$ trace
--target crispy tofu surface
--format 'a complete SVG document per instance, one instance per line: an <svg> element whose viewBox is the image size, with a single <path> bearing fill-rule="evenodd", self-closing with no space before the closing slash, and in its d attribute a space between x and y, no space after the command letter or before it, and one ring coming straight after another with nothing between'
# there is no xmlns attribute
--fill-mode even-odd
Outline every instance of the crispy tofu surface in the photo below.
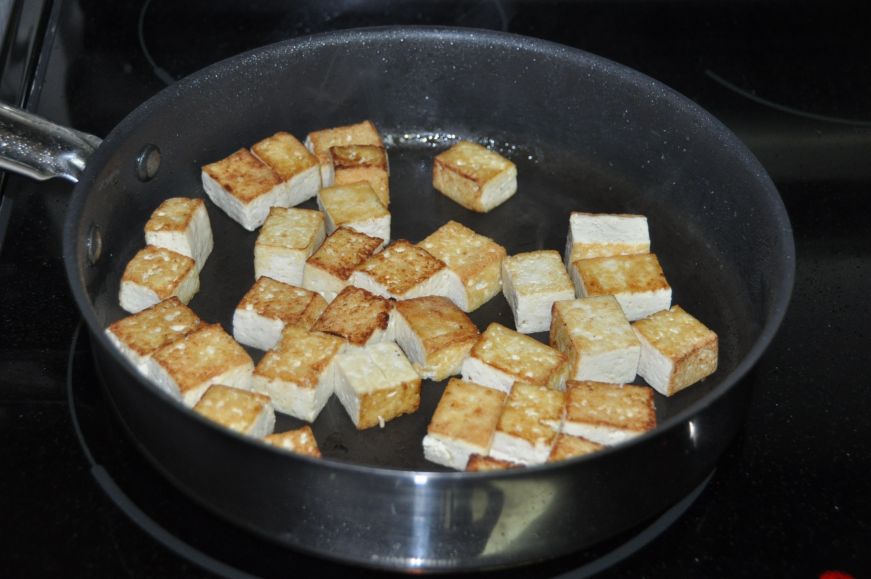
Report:
<svg viewBox="0 0 871 579"><path fill-rule="evenodd" d="M267 218L262 227L256 241L256 246L266 246L284 249L306 250L312 248L323 230L324 218L319 211L306 209L294 208L271 207Z"/></svg>
<svg viewBox="0 0 871 579"><path fill-rule="evenodd" d="M233 368L246 365L253 367L253 361L241 345L222 329L221 324L203 324L195 331L155 352L152 358L171 375L182 395L186 392L199 386L208 380L224 373Z"/></svg>
<svg viewBox="0 0 871 579"><path fill-rule="evenodd" d="M467 472L484 472L520 468L525 465L517 463L488 456L483 456L479 454L471 454L466 467Z"/></svg>
<svg viewBox="0 0 871 579"><path fill-rule="evenodd" d="M169 298L196 266L195 261L191 258L167 249L151 246L147 246L136 254L126 267L121 281L134 283L149 288L162 299Z"/></svg>
<svg viewBox="0 0 871 579"><path fill-rule="evenodd" d="M551 345L563 352L577 352L580 356L597 354L623 348L638 347L638 341L617 300L609 295L555 302L553 306L553 321L550 334Z"/></svg>
<svg viewBox="0 0 871 579"><path fill-rule="evenodd" d="M427 296L396 302L395 307L402 315L422 343L426 353L431 353L460 344L472 344L478 339L479 333L477 328L467 315L448 299L441 296Z"/></svg>
<svg viewBox="0 0 871 579"><path fill-rule="evenodd" d="M461 440L482 449L489 449L495 429L501 415L506 396L503 392L453 377L448 383L427 429L428 434L454 440Z"/></svg>
<svg viewBox="0 0 871 579"><path fill-rule="evenodd" d="M282 131L260 141L252 146L253 153L274 171L282 181L286 181L317 164L317 159L302 143L289 133Z"/></svg>
<svg viewBox="0 0 871 579"><path fill-rule="evenodd" d="M533 445L542 443L548 444L555 439L564 415L566 404L566 393L543 386L516 382L506 400L505 406L497 426L498 431L526 441Z"/></svg>
<svg viewBox="0 0 871 579"><path fill-rule="evenodd" d="M274 446L297 453L317 458L321 458L321 453L317 444L313 431L309 425L306 425L301 428L280 433L277 433L264 437L264 441Z"/></svg>
<svg viewBox="0 0 871 579"><path fill-rule="evenodd" d="M108 330L130 349L142 356L149 355L160 348L181 338L198 328L201 323L200 318L189 308L183 304L176 297L172 297L159 303L136 314L125 317L110 325Z"/></svg>
<svg viewBox="0 0 871 579"><path fill-rule="evenodd" d="M353 345L362 346L368 341L377 330L387 330L393 305L388 299L377 296L365 290L352 286L348 286L330 303L313 326L312 330L325 332L339 336L347 340Z"/></svg>
<svg viewBox="0 0 871 579"><path fill-rule="evenodd" d="M514 331L498 323L491 323L473 347L470 355L501 371L514 376L519 380L533 384L556 387L561 383L567 369L567 361L564 354L539 342L533 338Z"/></svg>
<svg viewBox="0 0 871 579"><path fill-rule="evenodd" d="M594 453L606 447L602 445L581 437L560 433L557 437L547 462L555 462Z"/></svg>
<svg viewBox="0 0 871 579"><path fill-rule="evenodd" d="M205 392L192 409L209 419L235 431L243 433L247 432L270 403L270 397L260 393L217 384L213 384Z"/></svg>
<svg viewBox="0 0 871 579"><path fill-rule="evenodd" d="M331 274L337 278L346 281L355 269L373 255L382 242L380 238L375 238L346 227L340 227L328 236L314 254L307 259L307 264L318 268Z"/></svg>
<svg viewBox="0 0 871 579"><path fill-rule="evenodd" d="M573 264L578 270L583 280L583 284L586 294L590 296L601 295L611 295L623 292L646 292L669 289L668 284L661 266L655 254L646 254L603 257L579 260Z"/></svg>
<svg viewBox="0 0 871 579"><path fill-rule="evenodd" d="M468 141L460 141L445 151L439 154L435 159L435 163L446 169L474 182L480 187L504 171L514 168L514 163L500 155L478 144Z"/></svg>
<svg viewBox="0 0 871 579"><path fill-rule="evenodd" d="M289 326L282 332L282 338L275 348L265 354L254 370L254 375L293 383L302 388L316 388L324 371L343 347L344 341L339 337L316 331L309 331L297 327Z"/></svg>
<svg viewBox="0 0 871 579"><path fill-rule="evenodd" d="M321 189L317 196L324 211L328 213L332 221L337 228L346 225L387 216L389 212L379 199L376 193L368 182L363 181L342 185L337 185Z"/></svg>
<svg viewBox="0 0 871 579"><path fill-rule="evenodd" d="M623 430L642 432L652 429L656 424L656 418L653 395L653 390L647 387L628 385L618 385L588 381L571 381L567 381L566 399L566 422L580 423L617 428Z"/></svg>
<svg viewBox="0 0 871 579"><path fill-rule="evenodd" d="M282 182L279 176L267 165L252 154L249 150L242 148L226 158L204 166L203 170L226 191L245 205L258 197L269 192Z"/></svg>
<svg viewBox="0 0 871 579"><path fill-rule="evenodd" d="M161 203L148 220L144 228L146 233L164 231L183 232L187 230L196 211L201 208L205 208L204 200L197 198L189 198L178 197L167 199Z"/></svg>
<svg viewBox="0 0 871 579"><path fill-rule="evenodd" d="M322 163L330 163L329 151L330 147L353 145L375 145L383 148L383 141L375 125L369 119L358 123L310 132L306 140L310 143L312 152L317 156Z"/></svg>
<svg viewBox="0 0 871 579"><path fill-rule="evenodd" d="M286 324L309 329L319 317L328 304L318 293L280 282L266 276L262 276L256 280L252 288L245 294L236 309L252 310L265 317L280 320Z"/></svg>
<svg viewBox="0 0 871 579"><path fill-rule="evenodd" d="M444 263L425 250L405 240L400 239L395 241L381 252L374 255L361 265L358 270L367 274L386 288L389 293L401 296L414 287L422 283L446 267Z"/></svg>

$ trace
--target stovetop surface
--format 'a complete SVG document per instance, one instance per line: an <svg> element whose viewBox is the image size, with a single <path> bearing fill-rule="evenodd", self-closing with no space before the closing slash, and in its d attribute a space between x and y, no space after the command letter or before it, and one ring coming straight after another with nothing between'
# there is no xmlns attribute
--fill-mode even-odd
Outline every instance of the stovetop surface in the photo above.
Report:
<svg viewBox="0 0 871 579"><path fill-rule="evenodd" d="M871 450L870 391L865 384L871 286L871 67L868 11L854 7L791 3L627 2L413 2L362 1L229 3L216 1L119 3L83 1L13 3L2 59L1 97L8 102L19 100L49 119L103 136L130 110L174 80L235 53L289 37L331 29L384 24L446 24L500 29L546 38L588 50L645 72L699 102L739 134L773 176L792 219L798 255L794 297L781 331L750 377L754 397L744 428L720 462L709 483L682 518L642 550L603 573L602 577L816 577L831 569L859 577L871 574ZM78 316L63 274L60 232L71 185L60 182L35 183L7 174L0 209L0 293L0 463L5 467L0 480L0 567L12 576L193 576L209 574L165 548L122 513L97 485L74 432L65 377ZM290 572L305 576L324 569L317 560L304 559ZM565 566L546 569L557 574L571 570Z"/></svg>

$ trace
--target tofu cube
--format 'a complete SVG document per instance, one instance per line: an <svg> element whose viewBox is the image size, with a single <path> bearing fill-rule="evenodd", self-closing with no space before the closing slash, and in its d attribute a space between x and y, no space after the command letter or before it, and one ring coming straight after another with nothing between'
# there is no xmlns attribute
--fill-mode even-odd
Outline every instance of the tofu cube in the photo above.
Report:
<svg viewBox="0 0 871 579"><path fill-rule="evenodd" d="M498 323L491 323L481 335L462 364L461 373L463 379L509 393L516 380L563 390L568 366L566 356L559 351L545 345L531 337L514 331Z"/></svg>
<svg viewBox="0 0 871 579"><path fill-rule="evenodd" d="M402 239L396 241L379 253L374 255L361 265L351 274L350 283L379 295L400 300L432 295L449 297L462 294L462 285L457 277L448 270L444 263L431 255L426 250Z"/></svg>
<svg viewBox="0 0 871 579"><path fill-rule="evenodd" d="M201 320L192 310L183 304L175 297L171 297L139 312L117 321L106 328L106 335L119 351L136 366L139 371L147 375L147 362L151 355L159 349L183 337L200 326Z"/></svg>
<svg viewBox="0 0 871 579"><path fill-rule="evenodd" d="M401 415L415 412L419 408L421 379L397 345L391 342L384 342L341 354L337 361L334 388L336 394L357 429L361 430L380 425Z"/></svg>
<svg viewBox="0 0 871 579"><path fill-rule="evenodd" d="M461 364L479 337L479 331L472 321L449 299L439 296L427 296L397 302L394 307L393 328L396 342L404 351L421 377L438 381L459 373Z"/></svg>
<svg viewBox="0 0 871 579"><path fill-rule="evenodd" d="M342 185L365 181L369 183L383 205L388 208L390 202L388 170L388 160L384 147L376 145L348 145L330 147L330 153L334 171L335 185Z"/></svg>
<svg viewBox="0 0 871 579"><path fill-rule="evenodd" d="M147 245L135 255L127 265L121 279L119 295L120 306L127 312L136 313L154 305L163 300L175 296L184 304L188 303L199 289L200 281L195 261L191 258L167 249Z"/></svg>
<svg viewBox="0 0 871 579"><path fill-rule="evenodd" d="M565 393L542 386L518 382L514 386L508 396L494 434L490 455L495 458L525 464L541 464L547 461L560 429L565 412Z"/></svg>
<svg viewBox="0 0 871 579"><path fill-rule="evenodd" d="M517 254L506 258L502 263L502 290L512 310L516 331L523 333L547 332L551 324L551 309L554 302L560 300L572 300L575 296L574 288L558 252L553 250L542 250Z"/></svg>
<svg viewBox="0 0 871 579"><path fill-rule="evenodd" d="M337 356L344 346L344 341L339 337L319 332L312 332L298 327L288 326L276 347L265 354L254 370L251 388L270 396L276 409L281 412L309 422L315 420L333 393L333 369Z"/></svg>
<svg viewBox="0 0 871 579"><path fill-rule="evenodd" d="M644 254L583 259L574 262L571 267L571 275L576 288L578 297L613 295L619 303L629 321L634 321L648 316L656 312L669 308L672 292L659 262L655 254Z"/></svg>
<svg viewBox="0 0 871 579"><path fill-rule="evenodd" d="M427 460L457 470L464 470L471 454L475 453L485 455L489 453L496 426L502 413L506 397L505 393L487 387L453 378L448 383L428 426L427 433L423 440L424 455Z"/></svg>
<svg viewBox="0 0 871 579"><path fill-rule="evenodd" d="M383 240L367 235L346 227L340 227L330 234L315 252L306 261L303 273L302 287L317 292L330 303L349 283L349 279L354 270L371 257L382 244Z"/></svg>
<svg viewBox="0 0 871 579"><path fill-rule="evenodd" d="M275 414L269 397L259 393L226 386L218 384L212 384L205 392L192 409L207 418L223 426L240 433L258 438L262 438L272 433L275 422Z"/></svg>
<svg viewBox="0 0 871 579"><path fill-rule="evenodd" d="M455 221L449 221L422 241L418 245L443 262L452 273L459 278L464 290L456 296L449 296L464 312L473 312L500 292L502 286L501 265L506 255L505 248L492 240Z"/></svg>
<svg viewBox="0 0 871 579"><path fill-rule="evenodd" d="M204 191L214 204L246 229L252 231L261 226L266 218L271 207L276 206L287 207L289 197L286 185L272 169L246 149L242 148L226 158L203 167L201 176Z"/></svg>
<svg viewBox="0 0 871 579"><path fill-rule="evenodd" d="M641 346L615 296L596 296L575 300L555 302L553 306L553 320L550 332L550 345L568 356L569 365L568 378L575 380L589 380L612 383L628 383L635 379L641 350Z"/></svg>
<svg viewBox="0 0 871 579"><path fill-rule="evenodd" d="M359 182L346 185L338 185L322 189L317 196L318 207L323 212L328 234L343 226L382 240L382 248L390 239L391 216L388 210L379 200L376 194L368 182Z"/></svg>
<svg viewBox="0 0 871 579"><path fill-rule="evenodd" d="M147 245L162 247L192 258L196 262L197 272L201 270L213 248L213 237L205 202L201 199L183 198L179 197L165 200L152 214L145 226L145 240Z"/></svg>
<svg viewBox="0 0 871 579"><path fill-rule="evenodd" d="M319 211L306 209L273 207L270 212L255 242L254 258L255 279L264 276L295 286L301 286L306 260L323 241L325 236L324 217Z"/></svg>
<svg viewBox="0 0 871 579"><path fill-rule="evenodd" d="M347 341L350 346L359 347L380 342L393 340L393 329L391 321L393 309L393 305L389 300L353 286L348 286L330 303L312 327L312 330L324 332L338 336Z"/></svg>
<svg viewBox="0 0 871 579"><path fill-rule="evenodd" d="M236 307L233 318L233 334L235 339L242 344L263 350L269 350L279 342L283 330L288 326L295 326L307 330L315 323L327 305L326 301L315 292L276 281L264 275L258 279Z"/></svg>
<svg viewBox="0 0 871 579"><path fill-rule="evenodd" d="M644 380L660 393L669 396L699 381L715 372L718 365L718 335L679 306L675 305L671 309L658 312L647 318L636 322L632 326L641 344L641 352L638 373Z"/></svg>
<svg viewBox="0 0 871 579"><path fill-rule="evenodd" d="M433 168L433 187L444 195L466 208L481 213L487 212L504 202L517 192L517 170L515 164L497 153L475 143L467 141L460 141L447 150L436 156Z"/></svg>
<svg viewBox="0 0 871 579"><path fill-rule="evenodd" d="M315 196L321 186L321 181L319 164L315 156L307 150L305 146L291 134L282 131L253 145L252 152L256 156L273 170L284 184L286 192L286 198L281 206L290 207L295 206Z"/></svg>
<svg viewBox="0 0 871 579"><path fill-rule="evenodd" d="M570 435L579 436L602 445L615 445L639 435L655 427L656 419L652 389L642 386L610 384L591 381L567 381L566 417L563 426L563 432Z"/></svg>
<svg viewBox="0 0 871 579"><path fill-rule="evenodd" d="M604 446L581 437L560 433L557 437L554 445L548 458L547 462L556 462L586 455L596 452L604 448Z"/></svg>
<svg viewBox="0 0 871 579"><path fill-rule="evenodd" d="M299 454L305 455L316 458L321 458L321 453L311 428L308 424L300 428L280 433L276 433L265 437L264 441L279 448Z"/></svg>
<svg viewBox="0 0 871 579"><path fill-rule="evenodd" d="M643 254L650 252L650 242L647 218L643 215L621 214L600 214L580 212L571 212L565 256L567 266L580 259L621 255Z"/></svg>
<svg viewBox="0 0 871 579"><path fill-rule="evenodd" d="M157 350L148 361L148 373L156 385L171 395L182 400L188 407L193 407L208 388L214 383L244 389L250 389L251 376L254 368L253 361L241 345L236 342L219 324L203 324L196 330L176 341Z"/></svg>
<svg viewBox="0 0 871 579"><path fill-rule="evenodd" d="M320 164L323 187L328 187L334 185L334 170L330 153L330 148L337 146L360 145L375 145L380 147L384 145L380 134L374 124L369 119L359 123L311 132L307 137L305 144L308 149L317 157Z"/></svg>
<svg viewBox="0 0 871 579"><path fill-rule="evenodd" d="M465 469L468 472L486 472L504 470L522 467L526 465L506 460L502 460L491 457L478 454L472 454L469 459Z"/></svg>

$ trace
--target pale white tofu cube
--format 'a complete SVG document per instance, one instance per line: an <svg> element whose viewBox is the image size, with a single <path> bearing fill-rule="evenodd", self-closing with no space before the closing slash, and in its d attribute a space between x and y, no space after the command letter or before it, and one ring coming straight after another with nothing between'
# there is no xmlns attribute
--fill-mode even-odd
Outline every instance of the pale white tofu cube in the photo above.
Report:
<svg viewBox="0 0 871 579"><path fill-rule="evenodd" d="M643 215L621 214L602 214L579 212L571 212L565 257L567 267L576 260L589 258L647 253L651 250L647 218Z"/></svg>
<svg viewBox="0 0 871 579"><path fill-rule="evenodd" d="M324 333L308 331L298 327L290 326L285 329L281 339L274 349L267 352L255 368L252 379L252 388L269 395L278 411L309 422L315 420L333 393L333 376L335 360L345 344L341 338Z"/></svg>
<svg viewBox="0 0 871 579"><path fill-rule="evenodd" d="M564 354L526 335L519 333L497 323L491 323L481 335L460 368L463 379L503 391L508 393L515 382L520 381L562 390L564 386L568 365Z"/></svg>
<svg viewBox="0 0 871 579"><path fill-rule="evenodd" d="M345 185L338 185L326 188L320 190L317 196L318 207L323 213L325 218L327 233L331 233L340 227L347 227L372 237L382 239L381 248L390 240L391 216L388 210L379 200L376 194L368 182L358 182Z"/></svg>
<svg viewBox="0 0 871 579"><path fill-rule="evenodd" d="M276 173L248 150L243 148L224 159L204 166L201 173L203 189L212 202L247 230L252 231L261 226L265 220L272 206L286 207L289 203L288 185L280 179Z"/></svg>
<svg viewBox="0 0 871 579"><path fill-rule="evenodd" d="M619 303L629 321L634 321L670 307L672 290L666 279L661 266L655 254L643 254L594 258L577 260L571 266L572 279L576 287L578 297L613 295Z"/></svg>
<svg viewBox="0 0 871 579"><path fill-rule="evenodd" d="M547 331L550 327L551 319L551 307L555 301L574 299L575 290L558 252L550 249L517 254L506 258L502 262L502 290L512 310L516 331L523 333L534 333Z"/></svg>
<svg viewBox="0 0 871 579"><path fill-rule="evenodd" d="M718 335L676 304L671 309L658 312L648 318L635 322L632 326L641 344L641 352L638 373L645 381L662 394L670 396L714 373L718 366Z"/></svg>
<svg viewBox="0 0 871 579"><path fill-rule="evenodd" d="M159 349L183 337L200 326L201 320L192 310L183 304L175 297L171 297L139 312L117 321L106 328L106 335L119 351L135 365L138 370L147 376L147 362L151 355Z"/></svg>
<svg viewBox="0 0 871 579"><path fill-rule="evenodd" d="M383 240L367 235L346 227L340 227L330 234L315 252L306 261L304 269L302 287L317 292L330 303L349 283L350 276L356 268L369 259L382 244Z"/></svg>
<svg viewBox="0 0 871 579"><path fill-rule="evenodd" d="M361 265L352 274L350 280L351 284L382 296L399 300L425 296L442 296L449 299L464 294L464 288L458 277L450 272L442 261L429 254L426 250L400 238L382 251L374 255Z"/></svg>
<svg viewBox="0 0 871 579"><path fill-rule="evenodd" d="M618 444L644 433L656 426L656 419L653 390L642 386L611 384L592 381L568 381L567 386L566 397L566 416L562 429L564 433L585 438L596 443L608 446Z"/></svg>
<svg viewBox="0 0 871 579"><path fill-rule="evenodd" d="M266 276L278 281L296 286L302 286L304 268L306 260L323 241L325 236L324 217L319 211L306 209L273 207L255 242L254 255L255 278Z"/></svg>
<svg viewBox="0 0 871 579"><path fill-rule="evenodd" d="M275 172L284 184L287 196L282 206L292 207L314 197L317 193L321 186L321 176L318 162L315 156L299 141L289 133L281 131L268 138L264 139L252 146L252 152Z"/></svg>
<svg viewBox="0 0 871 579"><path fill-rule="evenodd" d="M293 325L307 330L312 326L327 306L326 302L318 293L276 281L264 275L258 279L236 307L233 318L233 334L235 339L242 344L263 350L269 350L277 344L285 327Z"/></svg>
<svg viewBox="0 0 871 579"><path fill-rule="evenodd" d="M460 141L447 150L435 157L433 169L433 187L444 195L468 209L478 212L487 212L504 202L517 192L517 169L513 162L482 146L468 141Z"/></svg>
<svg viewBox="0 0 871 579"><path fill-rule="evenodd" d="M193 406L193 410L207 418L225 427L240 433L257 438L262 438L272 433L275 423L275 414L269 397L259 393L226 386L218 384L212 384L205 392L197 403Z"/></svg>
<svg viewBox="0 0 871 579"><path fill-rule="evenodd" d="M447 385L429 424L423 442L424 455L427 460L458 470L465 470L471 454L487 455L506 399L505 393L470 382L452 378Z"/></svg>
<svg viewBox="0 0 871 579"><path fill-rule="evenodd" d="M147 245L166 248L194 259L198 272L202 269L213 248L213 237L205 203L202 199L182 198L171 198L164 201L152 214L145 226L145 240Z"/></svg>
<svg viewBox="0 0 871 579"><path fill-rule="evenodd" d="M361 430L377 426L383 427L386 422L405 414L416 412L419 406L421 380L403 353L395 343L383 342L344 353L339 356L335 374L334 391L357 429Z"/></svg>
<svg viewBox="0 0 871 579"><path fill-rule="evenodd" d="M574 300L556 302L553 307L553 321L550 332L550 345L564 353L569 359L569 380L589 380L612 383L628 383L635 379L641 350L641 346L615 296L596 296Z"/></svg>
<svg viewBox="0 0 871 579"><path fill-rule="evenodd" d="M561 427L565 411L565 393L542 386L517 382L509 394L495 431L489 455L495 458L528 465L543 463L547 461Z"/></svg>
<svg viewBox="0 0 871 579"><path fill-rule="evenodd" d="M251 376L254 368L253 361L241 345L236 342L219 324L203 324L196 330L156 351L148 361L148 373L156 385L188 406L193 407L210 385L219 384L244 389L250 389Z"/></svg>
<svg viewBox="0 0 871 579"><path fill-rule="evenodd" d="M147 246L135 255L127 265L121 279L119 295L120 307L131 313L136 313L174 296L186 305L199 289L199 277L195 261L191 258L167 249Z"/></svg>

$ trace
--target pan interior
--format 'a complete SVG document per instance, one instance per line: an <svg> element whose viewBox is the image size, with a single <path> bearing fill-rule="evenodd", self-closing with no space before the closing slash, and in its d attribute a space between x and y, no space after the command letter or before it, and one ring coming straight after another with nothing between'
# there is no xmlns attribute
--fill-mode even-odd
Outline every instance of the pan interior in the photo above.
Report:
<svg viewBox="0 0 871 579"><path fill-rule="evenodd" d="M372 118L386 136L391 170L392 237L417 242L451 218L503 244L510 254L542 248L563 251L570 211L641 213L649 218L652 242L679 304L720 335L720 367L714 376L672 398L655 397L660 424L713 394L730 376L750 350L767 319L763 305L773 284L766 277L766 258L754 249L773 245L780 232L772 225L759 180L716 124L712 130L702 114L676 95L638 75L618 75L597 59L557 48L521 50L516 46L487 46L470 34L398 43L396 38L359 45L305 43L276 47L226 64L172 88L128 118L107 140L81 186L90 188L78 218L83 232L93 223L102 229L105 257L92 266L80 259L80 276L90 298L96 322L101 328L126 314L117 306L119 281L126 262L144 245L143 224L162 199L174 196L201 196L200 167L282 129L302 139L308 131ZM423 459L421 441L445 383L424 382L419 412L358 433L334 396L312 427L325 457L364 464L414 470L443 470ZM518 195L488 214L471 213L436 192L431 185L432 158L460 137L480 142L506 155L518 165ZM201 274L201 290L189 305L208 322L220 322L229 332L234 307L253 282L253 247L257 233L246 231L207 201L216 247ZM160 147L163 162L156 178L144 183L135 178L135 155L147 143ZM492 320L513 327L510 309L501 294L471 316L481 330ZM280 415L276 431L301 425L299 421ZM263 352L249 350L256 362Z"/></svg>

